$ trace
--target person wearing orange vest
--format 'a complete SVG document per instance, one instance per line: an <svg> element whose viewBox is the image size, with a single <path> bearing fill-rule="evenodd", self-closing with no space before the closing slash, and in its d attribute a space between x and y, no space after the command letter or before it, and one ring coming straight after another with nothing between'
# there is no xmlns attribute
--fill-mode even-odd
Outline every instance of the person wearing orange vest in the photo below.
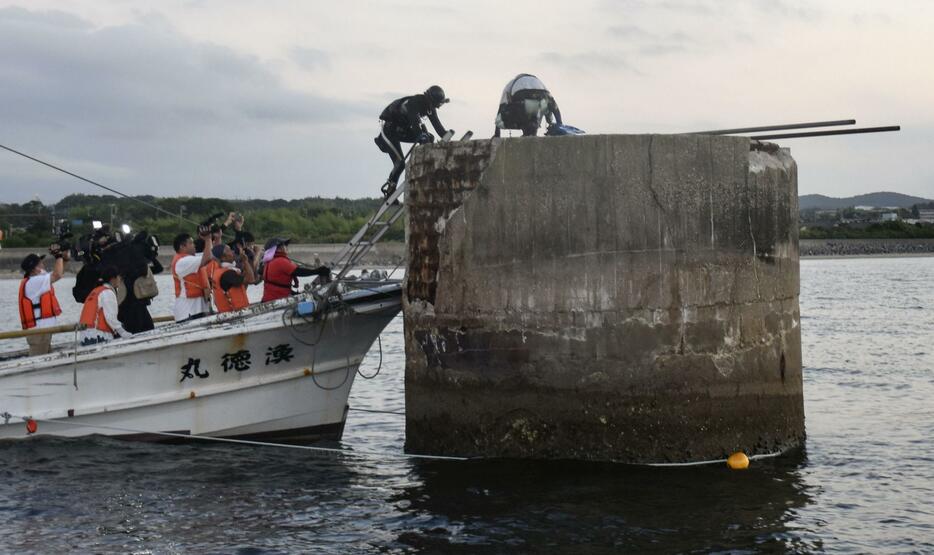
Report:
<svg viewBox="0 0 934 555"><path fill-rule="evenodd" d="M240 254L242 271L234 262L235 258L232 249L227 245L221 244L213 247L212 254L215 260L206 266L209 270L209 281L212 288L214 304L219 312L227 312L242 309L249 305L249 301L246 290L248 285L255 281L251 264L246 252L241 249Z"/></svg>
<svg viewBox="0 0 934 555"><path fill-rule="evenodd" d="M204 293L204 288L199 271L201 267L209 263L212 259L210 249L204 249L200 256L196 256L196 252L194 240L190 234L182 233L175 237L173 244L176 254L172 261L170 266L175 288L175 294L176 298L173 310L175 321L179 322L204 316L209 312L210 308L205 302ZM199 226L199 234L202 239L210 237L210 227L204 226Z"/></svg>
<svg viewBox="0 0 934 555"><path fill-rule="evenodd" d="M318 276L323 280L328 280L330 276L330 269L324 265L317 268L301 268L289 259L287 249L290 239L272 238L266 242L263 260L265 264L263 271L264 287L262 302L266 302L285 298L295 293L292 288L298 288L298 277L304 277L314 275Z"/></svg>
<svg viewBox="0 0 934 555"><path fill-rule="evenodd" d="M207 310L205 315L209 314L213 312L212 301L212 290L209 282L208 271L211 265L217 262L212 256L212 260L206 264L201 266L198 271L199 283ZM213 238L209 243L200 237L194 240L195 246L196 256L200 256L206 250L210 251L213 246ZM213 236L213 225L212 227L212 238Z"/></svg>
<svg viewBox="0 0 934 555"><path fill-rule="evenodd" d="M65 263L69 258L69 253L61 251L57 244L53 244L48 251L56 258L52 273L46 272L43 265L44 255L28 254L20 264L25 276L20 284L18 298L19 310L22 328L27 329L51 327L57 325L57 316L62 313L52 284L63 277ZM50 351L51 333L26 336L30 356L45 354Z"/></svg>
<svg viewBox="0 0 934 555"><path fill-rule="evenodd" d="M81 333L81 345L85 346L112 340L116 337L126 338L134 335L124 329L118 318L118 302L115 290L123 286L122 278L117 267L110 264L101 270L100 275L101 284L89 293L84 302L79 321L85 328Z"/></svg>

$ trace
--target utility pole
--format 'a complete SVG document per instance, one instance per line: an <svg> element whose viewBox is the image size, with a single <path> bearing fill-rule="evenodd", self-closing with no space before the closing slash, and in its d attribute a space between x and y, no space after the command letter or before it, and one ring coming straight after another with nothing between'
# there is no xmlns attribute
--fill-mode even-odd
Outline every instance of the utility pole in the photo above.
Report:
<svg viewBox="0 0 934 555"><path fill-rule="evenodd" d="M183 216L186 209L187 208L183 205L182 204L179 208L179 219L178 224L181 228Z"/></svg>
<svg viewBox="0 0 934 555"><path fill-rule="evenodd" d="M110 225L111 231L113 228L115 215L117 210L115 204L110 204L111 211L110 214Z"/></svg>

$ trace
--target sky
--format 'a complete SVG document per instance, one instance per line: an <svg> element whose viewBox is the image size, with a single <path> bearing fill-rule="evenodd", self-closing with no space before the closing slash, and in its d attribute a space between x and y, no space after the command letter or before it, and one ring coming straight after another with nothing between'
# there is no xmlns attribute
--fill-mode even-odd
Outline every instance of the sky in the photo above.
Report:
<svg viewBox="0 0 934 555"><path fill-rule="evenodd" d="M190 0L0 1L0 142L129 194L242 198L374 197L392 166L374 144L380 111L392 100L440 84L452 100L440 110L441 121L460 135L469 128L478 137L490 137L502 86L519 72L540 76L558 101L565 122L591 133L669 133L793 122L854 118L859 126L903 125L899 133L785 140L799 167L799 192L842 196L890 190L934 199L934 1L661 0L491 1L453 2L412 0L345 2L254 0ZM0 202L55 201L70 193L102 194L101 190L0 150Z"/></svg>

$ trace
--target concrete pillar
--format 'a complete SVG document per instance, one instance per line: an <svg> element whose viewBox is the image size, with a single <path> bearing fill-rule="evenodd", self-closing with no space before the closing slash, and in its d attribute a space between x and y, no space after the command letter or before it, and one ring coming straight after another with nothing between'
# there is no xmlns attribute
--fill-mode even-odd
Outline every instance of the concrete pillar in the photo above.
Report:
<svg viewBox="0 0 934 555"><path fill-rule="evenodd" d="M416 149L408 168L408 271L404 297L406 352L406 450L413 453L493 457L563 458L633 462L695 461L722 457L740 449L751 455L799 446L804 436L798 296L797 166L788 152L769 145L757 151L746 138L685 135L583 135L437 144Z"/></svg>

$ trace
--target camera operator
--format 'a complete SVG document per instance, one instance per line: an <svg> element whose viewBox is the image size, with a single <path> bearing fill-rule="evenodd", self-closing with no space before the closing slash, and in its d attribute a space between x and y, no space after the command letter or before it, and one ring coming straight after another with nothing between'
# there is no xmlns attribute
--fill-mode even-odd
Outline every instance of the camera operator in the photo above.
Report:
<svg viewBox="0 0 934 555"><path fill-rule="evenodd" d="M144 229L133 236L131 240L123 242L120 248L116 250L111 260L119 270L127 296L119 306L118 317L126 330L132 333L138 333L154 329L154 323L148 309L152 296L141 299L137 297L135 285L138 279L149 279L150 272L156 275L164 270L158 259L158 240L156 236L148 234Z"/></svg>
<svg viewBox="0 0 934 555"><path fill-rule="evenodd" d="M244 219L241 213L231 212L228 216L228 225L232 225L235 235L234 239L228 243L241 270L245 271L244 265L250 265L251 275L255 276L252 280L248 280L248 285L257 284L262 280L261 276L258 270L262 257L263 250L255 243L255 238L252 233L243 229ZM240 253L245 253L246 257L242 258Z"/></svg>
<svg viewBox="0 0 934 555"><path fill-rule="evenodd" d="M209 239L202 237L206 242L205 250L209 250L222 242L223 231L230 225L232 212L228 216L227 220L222 224L216 224L217 220L223 215L223 212L218 212L208 217L199 224L199 230L203 227L209 228L210 234L210 243L206 243Z"/></svg>
<svg viewBox="0 0 934 555"><path fill-rule="evenodd" d="M105 225L93 231L90 235L84 236L79 240L76 251L84 263L76 276L76 283L72 290L73 296L78 303L84 303L87 296L99 284L100 272L102 265L108 262L114 245L118 244L111 233L109 225Z"/></svg>
<svg viewBox="0 0 934 555"><path fill-rule="evenodd" d="M262 262L263 252L262 248L255 244L255 238L251 232L246 231L237 234L237 238L229 244L234 253L235 257L239 258L241 252L245 252L247 256L244 262L240 262L243 265L249 264L255 279L249 284L258 284L263 280L259 269Z"/></svg>
<svg viewBox="0 0 934 555"><path fill-rule="evenodd" d="M58 243L53 243L48 250L55 260L52 273L45 272L43 261L44 255L28 254L21 263L24 276L19 288L19 311L23 329L51 327L57 325L57 316L62 313L54 291L53 283L62 278L64 271L64 264L69 258L69 251L63 251ZM50 350L51 334L38 334L26 337L30 355L47 354Z"/></svg>
<svg viewBox="0 0 934 555"><path fill-rule="evenodd" d="M182 233L175 237L173 244L176 254L171 264L171 270L174 282L176 299L173 312L176 322L202 317L211 311L205 300L204 295L205 286L202 281L200 269L212 260L211 248L204 248L200 256L196 256L195 242L190 234ZM198 229L199 237L205 242L210 240L211 230L208 225L201 225Z"/></svg>

